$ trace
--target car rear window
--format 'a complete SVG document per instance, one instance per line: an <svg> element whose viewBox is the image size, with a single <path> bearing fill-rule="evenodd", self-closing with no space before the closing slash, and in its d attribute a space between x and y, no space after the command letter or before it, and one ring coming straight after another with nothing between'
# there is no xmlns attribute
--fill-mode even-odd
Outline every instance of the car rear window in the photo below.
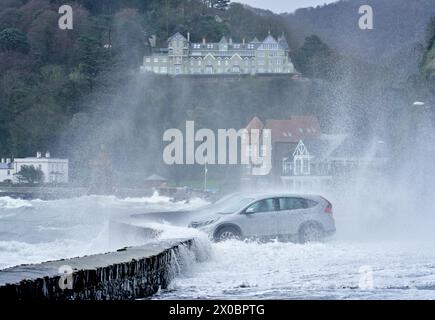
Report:
<svg viewBox="0 0 435 320"><path fill-rule="evenodd" d="M310 208L315 207L318 203L315 201L308 199L304 199L305 203L306 201L306 207L304 208Z"/></svg>
<svg viewBox="0 0 435 320"><path fill-rule="evenodd" d="M317 202L316 202L312 200L294 197L287 197L283 198L279 198L279 202L280 210L290 210L305 209L313 207L317 205Z"/></svg>

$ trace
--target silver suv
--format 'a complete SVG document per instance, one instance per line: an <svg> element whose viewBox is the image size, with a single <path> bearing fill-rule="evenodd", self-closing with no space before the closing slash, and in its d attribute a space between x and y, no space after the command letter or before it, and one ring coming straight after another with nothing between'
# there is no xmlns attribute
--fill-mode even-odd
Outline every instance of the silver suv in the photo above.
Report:
<svg viewBox="0 0 435 320"><path fill-rule="evenodd" d="M200 219L190 222L189 227L197 228L207 233L214 241L220 241L232 238L240 239L247 238L276 238L284 240L297 241L302 243L320 240L326 236L335 233L335 224L332 212L332 204L323 197L315 195L276 194L266 195L236 193L227 196L200 210Z"/></svg>

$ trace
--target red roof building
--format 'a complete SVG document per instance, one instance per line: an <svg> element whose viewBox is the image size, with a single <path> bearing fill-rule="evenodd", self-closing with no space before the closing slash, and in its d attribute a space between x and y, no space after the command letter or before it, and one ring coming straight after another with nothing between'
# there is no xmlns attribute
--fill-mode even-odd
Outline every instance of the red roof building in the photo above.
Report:
<svg viewBox="0 0 435 320"><path fill-rule="evenodd" d="M301 140L305 140L318 139L321 135L321 130L319 122L317 117L311 116L294 116L287 120L266 120L265 129L270 129L272 136L272 142L297 143Z"/></svg>

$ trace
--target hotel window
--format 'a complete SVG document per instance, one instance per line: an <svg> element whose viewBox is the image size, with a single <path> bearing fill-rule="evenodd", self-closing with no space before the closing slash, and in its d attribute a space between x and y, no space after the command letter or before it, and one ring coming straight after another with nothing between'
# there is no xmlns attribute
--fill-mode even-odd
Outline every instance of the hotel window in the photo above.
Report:
<svg viewBox="0 0 435 320"><path fill-rule="evenodd" d="M200 60L198 60L198 65L201 66L202 65L202 61Z"/></svg>
<svg viewBox="0 0 435 320"><path fill-rule="evenodd" d="M236 49L240 49L240 44L234 44L233 48L234 47Z"/></svg>
<svg viewBox="0 0 435 320"><path fill-rule="evenodd" d="M158 63L158 58L154 58L154 63Z"/></svg>
<svg viewBox="0 0 435 320"><path fill-rule="evenodd" d="M151 57L150 59L149 57L144 60L148 63L152 62L151 61Z"/></svg>
<svg viewBox="0 0 435 320"><path fill-rule="evenodd" d="M194 45L194 49L200 49L200 44L194 44L193 47Z"/></svg>
<svg viewBox="0 0 435 320"><path fill-rule="evenodd" d="M227 60L225 60L225 65L228 66L229 65L229 61Z"/></svg>
<svg viewBox="0 0 435 320"><path fill-rule="evenodd" d="M207 48L209 49L213 49L213 44L207 44Z"/></svg>

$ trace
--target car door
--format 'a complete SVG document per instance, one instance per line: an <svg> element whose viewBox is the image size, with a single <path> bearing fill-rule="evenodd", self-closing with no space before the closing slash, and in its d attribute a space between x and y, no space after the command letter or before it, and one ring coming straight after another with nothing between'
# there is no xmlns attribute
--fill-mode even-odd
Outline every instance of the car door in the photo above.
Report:
<svg viewBox="0 0 435 320"><path fill-rule="evenodd" d="M279 214L277 218L278 224L278 231L280 235L293 235L298 233L300 225L305 221L305 213L306 203L305 199L298 197L281 197L278 199L279 207Z"/></svg>
<svg viewBox="0 0 435 320"><path fill-rule="evenodd" d="M277 214L279 214L278 209L278 200L275 198L267 198L255 202L247 207L243 213L239 215L239 219L238 223L242 228L243 234L246 236L273 236L278 234Z"/></svg>

